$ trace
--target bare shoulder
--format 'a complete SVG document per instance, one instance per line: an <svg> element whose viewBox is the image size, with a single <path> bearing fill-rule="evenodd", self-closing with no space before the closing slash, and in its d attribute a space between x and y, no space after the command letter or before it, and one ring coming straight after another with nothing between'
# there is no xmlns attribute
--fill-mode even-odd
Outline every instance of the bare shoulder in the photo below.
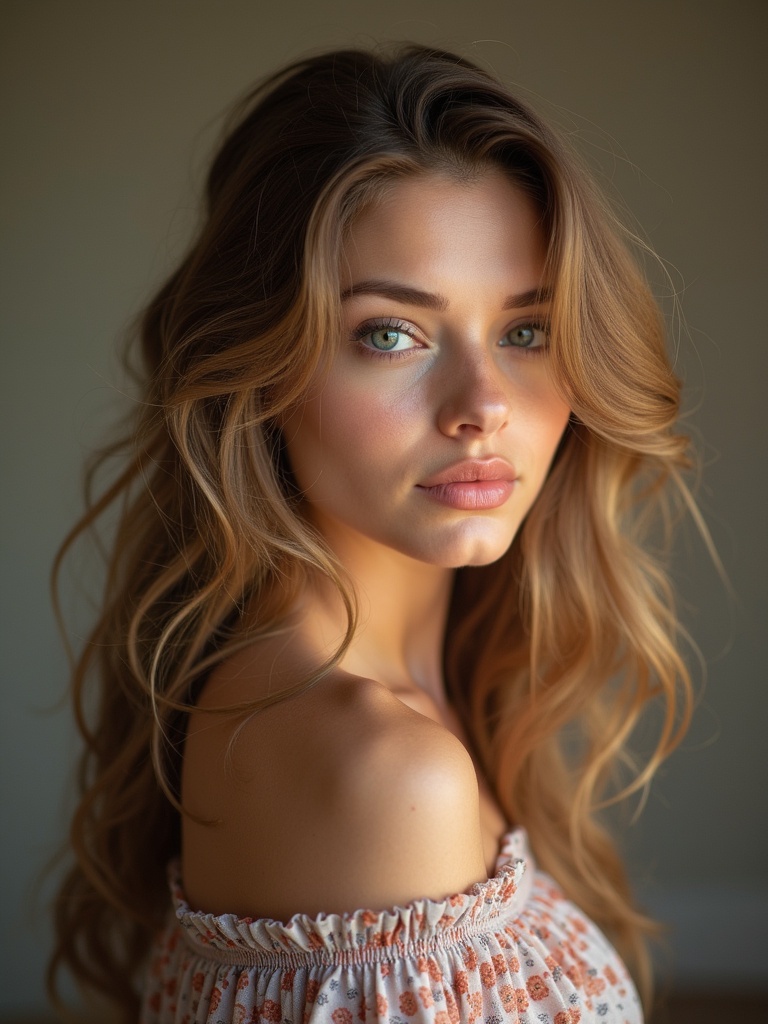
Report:
<svg viewBox="0 0 768 1024"><path fill-rule="evenodd" d="M441 725L410 709L379 682L336 672L304 694L275 705L249 719L236 736L238 721L202 714L193 716L185 754L183 800L192 812L217 822L206 826L185 819L183 855L185 884L191 905L204 910L286 919L295 913L344 912L362 907L386 908L421 897L439 898L465 889L485 877L477 780L472 760L460 740ZM248 672L239 672L235 683L226 674L207 700L226 694L225 704L247 699Z"/></svg>

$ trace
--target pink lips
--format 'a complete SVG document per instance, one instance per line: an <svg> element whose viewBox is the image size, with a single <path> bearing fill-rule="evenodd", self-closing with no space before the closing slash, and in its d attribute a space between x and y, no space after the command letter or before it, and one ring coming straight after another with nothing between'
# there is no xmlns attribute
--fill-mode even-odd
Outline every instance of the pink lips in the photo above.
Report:
<svg viewBox="0 0 768 1024"><path fill-rule="evenodd" d="M428 478L418 488L440 503L459 510L481 510L499 507L506 502L513 490L517 475L513 467L503 459L494 458L487 460L467 460L456 464Z"/></svg>

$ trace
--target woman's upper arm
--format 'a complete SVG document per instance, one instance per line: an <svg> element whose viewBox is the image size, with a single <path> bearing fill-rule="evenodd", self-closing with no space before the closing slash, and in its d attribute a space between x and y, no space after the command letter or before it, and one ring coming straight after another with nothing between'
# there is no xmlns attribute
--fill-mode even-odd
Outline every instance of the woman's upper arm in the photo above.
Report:
<svg viewBox="0 0 768 1024"><path fill-rule="evenodd" d="M384 909L424 897L438 899L464 890L485 877L476 774L469 754L453 733L405 707L376 683L361 680L358 689L338 700L318 699L316 694L285 702L253 718L242 731L228 760L225 753L234 729L230 720L195 715L185 754L184 804L193 812L218 821L214 826L184 820L183 879L191 906L205 911L286 920L295 913L343 913L361 908Z"/></svg>

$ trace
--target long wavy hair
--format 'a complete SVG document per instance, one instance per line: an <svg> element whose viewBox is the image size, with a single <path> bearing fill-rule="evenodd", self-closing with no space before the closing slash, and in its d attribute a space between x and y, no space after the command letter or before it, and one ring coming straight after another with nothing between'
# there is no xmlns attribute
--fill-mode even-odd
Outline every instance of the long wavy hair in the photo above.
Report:
<svg viewBox="0 0 768 1024"><path fill-rule="evenodd" d="M166 864L178 851L181 807L179 781L186 718L210 669L238 648L281 630L308 574L321 573L342 592L350 622L335 658L289 690L241 709L248 713L314 684L341 658L356 630L354 587L303 513L276 423L300 401L340 337L339 259L345 233L359 211L397 177L434 172L464 179L498 167L537 204L548 243L546 280L553 286L550 365L573 413L545 485L508 552L493 565L457 570L443 652L446 683L507 819L526 827L541 865L616 942L642 982L648 977L643 938L653 926L634 906L618 852L599 816L605 804L643 788L685 731L691 708L691 683L679 650L680 631L662 558L645 543L659 518L668 520L670 494L690 500L681 475L687 467L687 439L675 432L680 389L667 355L662 317L631 251L632 241L567 143L486 71L453 54L410 45L388 55L348 50L303 60L264 81L239 107L209 174L205 217L189 253L146 309L139 329L145 389L128 436L102 453L89 478L113 456L121 460L118 476L94 499L61 548L53 575L74 541L114 506L121 510L108 561L102 612L74 667L74 708L85 745L71 839L76 859L56 902L57 943L48 975L52 993L62 966L136 1020L137 981L152 935L166 917ZM656 747L644 764L633 764L626 748L644 705L657 696L664 709ZM244 629L244 608L257 610Z"/></svg>

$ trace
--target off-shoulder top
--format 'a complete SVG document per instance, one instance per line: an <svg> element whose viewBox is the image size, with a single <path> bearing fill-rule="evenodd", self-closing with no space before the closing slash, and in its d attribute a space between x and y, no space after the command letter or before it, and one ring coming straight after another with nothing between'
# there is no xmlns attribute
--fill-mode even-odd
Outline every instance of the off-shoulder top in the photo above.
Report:
<svg viewBox="0 0 768 1024"><path fill-rule="evenodd" d="M140 1024L266 1024L506 1024L643 1024L638 995L622 962L604 936L533 863L524 830L516 829L505 834L493 877L445 900L420 899L384 912L362 909L346 914L295 915L288 922L195 912L185 901L177 862L169 870L174 909L164 930L156 939L146 978Z"/></svg>

